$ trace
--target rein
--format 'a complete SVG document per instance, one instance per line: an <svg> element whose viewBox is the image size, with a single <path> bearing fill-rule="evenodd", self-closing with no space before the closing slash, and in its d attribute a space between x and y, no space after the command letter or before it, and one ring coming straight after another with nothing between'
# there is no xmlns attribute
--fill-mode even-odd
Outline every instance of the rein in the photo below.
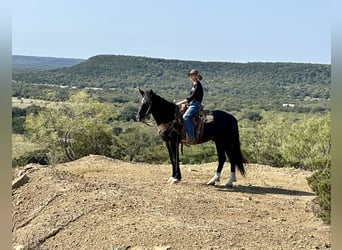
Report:
<svg viewBox="0 0 342 250"><path fill-rule="evenodd" d="M145 121L141 122L148 126L152 127L153 125L151 124L155 123L151 120L149 121Z"/></svg>
<svg viewBox="0 0 342 250"><path fill-rule="evenodd" d="M158 124L158 134L165 138L167 136L172 137L172 132L175 132L176 134L176 142L178 145L181 144L181 153L183 156L183 144L181 143L179 143L178 136L182 134L182 131L179 131L179 129L175 128L174 125L179 124L177 125L181 124L181 115L179 107L176 104L175 111L174 120L170 122ZM176 155L177 161L178 159L178 155ZM169 133L166 135L167 131Z"/></svg>
<svg viewBox="0 0 342 250"><path fill-rule="evenodd" d="M158 125L158 130L159 134L163 135L165 132L169 131L170 135L172 132L176 132L177 134L181 134L181 131L174 127L174 125L179 124L180 124L180 115L179 108L176 104L175 109L174 120L170 122L162 123Z"/></svg>

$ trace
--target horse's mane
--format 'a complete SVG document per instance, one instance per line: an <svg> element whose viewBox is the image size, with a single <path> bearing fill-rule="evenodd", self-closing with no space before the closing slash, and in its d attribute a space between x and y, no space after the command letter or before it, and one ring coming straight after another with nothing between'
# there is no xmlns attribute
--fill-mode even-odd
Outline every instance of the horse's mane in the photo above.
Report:
<svg viewBox="0 0 342 250"><path fill-rule="evenodd" d="M157 102L162 105L164 105L162 104L170 106L174 107L175 105L174 103L167 100L155 93L154 92L153 98L156 98Z"/></svg>
<svg viewBox="0 0 342 250"><path fill-rule="evenodd" d="M174 119L176 104L175 104L172 102L168 101L157 94L153 93L152 97L152 104L155 118L157 122L157 123L164 122L168 122L173 120Z"/></svg>

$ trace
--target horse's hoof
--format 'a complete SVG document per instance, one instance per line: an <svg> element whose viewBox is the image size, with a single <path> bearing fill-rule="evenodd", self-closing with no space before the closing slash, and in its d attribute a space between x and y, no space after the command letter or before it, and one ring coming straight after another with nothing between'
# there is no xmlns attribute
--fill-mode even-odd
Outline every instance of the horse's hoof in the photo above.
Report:
<svg viewBox="0 0 342 250"><path fill-rule="evenodd" d="M208 186L212 186L210 185L214 186L216 182L216 180L214 178L210 180L209 181L207 184Z"/></svg>
<svg viewBox="0 0 342 250"><path fill-rule="evenodd" d="M209 180L207 184L208 186L211 185L215 185L215 183L220 181L220 178L216 176L215 176L210 180Z"/></svg>
<svg viewBox="0 0 342 250"><path fill-rule="evenodd" d="M206 185L210 186L214 186L215 185L215 181L210 180Z"/></svg>

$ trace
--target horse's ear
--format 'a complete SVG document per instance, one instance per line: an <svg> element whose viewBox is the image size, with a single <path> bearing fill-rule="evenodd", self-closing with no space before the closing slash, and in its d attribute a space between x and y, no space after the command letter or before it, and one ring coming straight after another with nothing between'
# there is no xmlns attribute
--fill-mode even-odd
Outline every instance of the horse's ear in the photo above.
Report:
<svg viewBox="0 0 342 250"><path fill-rule="evenodd" d="M144 96L144 91L142 91L139 87L139 91L142 96Z"/></svg>
<svg viewBox="0 0 342 250"><path fill-rule="evenodd" d="M150 95L152 96L154 93L152 89L150 89Z"/></svg>

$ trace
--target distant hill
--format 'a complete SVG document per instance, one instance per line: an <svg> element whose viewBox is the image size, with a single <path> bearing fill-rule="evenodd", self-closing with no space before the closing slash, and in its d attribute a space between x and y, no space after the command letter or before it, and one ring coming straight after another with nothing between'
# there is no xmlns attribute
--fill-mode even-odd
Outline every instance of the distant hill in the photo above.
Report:
<svg viewBox="0 0 342 250"><path fill-rule="evenodd" d="M84 59L61 58L51 57L41 57L31 56L13 55L12 58L12 67L14 70L23 69L54 69L73 66L80 63L84 61Z"/></svg>
<svg viewBox="0 0 342 250"><path fill-rule="evenodd" d="M98 55L70 67L34 72L17 72L13 74L13 80L22 84L60 85L79 88L88 87L106 89L105 93L101 94L102 99L111 94L107 99L113 102L120 102L137 101L137 87L152 89L168 100L176 99L182 99L187 96L191 85L186 73L193 68L199 69L204 78L202 82L205 90L205 97L204 102L211 107L225 108L227 110L240 108L244 106L256 105L264 109L272 109L280 106L284 103L293 103L297 107L309 104L319 105L319 109L326 109L330 98L331 66L326 64L292 63L263 63L259 62L247 63L211 62L172 60L130 56L110 55Z"/></svg>

